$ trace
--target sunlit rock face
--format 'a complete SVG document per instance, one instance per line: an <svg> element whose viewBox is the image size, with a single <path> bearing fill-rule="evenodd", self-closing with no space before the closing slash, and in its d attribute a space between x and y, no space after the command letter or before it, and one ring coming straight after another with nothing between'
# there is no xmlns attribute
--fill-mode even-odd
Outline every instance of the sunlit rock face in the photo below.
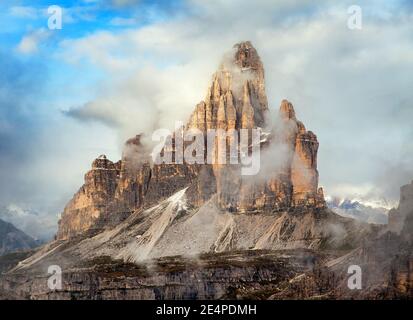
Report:
<svg viewBox="0 0 413 320"><path fill-rule="evenodd" d="M244 42L234 46L235 54L230 58L224 59L218 71L213 75L211 85L209 86L205 100L200 102L191 116L188 125L190 128L195 127L201 130L222 128L223 129L238 129L243 128L247 129L265 126L265 118L268 111L268 106L267 97L265 92L264 73L263 65L257 52L250 42Z"/></svg>
<svg viewBox="0 0 413 320"><path fill-rule="evenodd" d="M267 97L265 92L264 69L259 55L250 42L243 42L235 45L232 52L224 57L218 69L213 75L205 99L197 104L184 129L191 130L196 129L205 134L210 130L219 130L210 146L204 139L204 150L211 146L211 162L201 164L177 163L152 164L150 151L141 143L140 135L127 141L121 161L114 163L102 156L95 160L90 171L85 175L85 183L66 207L59 224L58 239L66 239L83 233L89 230L100 230L117 224L127 218L132 212L155 205L183 188L187 188L187 199L191 206L200 207L214 195L219 209L227 212L249 213L272 212L294 208L325 208L323 192L318 187L317 157L318 143L316 135L310 131L297 119L293 105L288 100L283 100L277 114L270 114ZM252 129L259 130L258 143L260 150L259 169L257 173L249 176L242 175L242 163L229 164L231 145L235 140L241 141L241 129L247 129L247 151L253 148ZM178 148L185 147L188 143L181 146L176 142L178 131L171 136L172 145L164 147L164 151L171 149L173 159L177 159ZM237 144L236 155L240 161L241 150ZM205 163L209 159L206 150L204 156ZM218 162L223 157L227 163Z"/></svg>
<svg viewBox="0 0 413 320"><path fill-rule="evenodd" d="M64 239L87 230L94 228L102 214L114 197L119 179L120 168L119 163L115 164L103 155L93 161L91 170L85 174L85 183L66 206L59 222L59 226L57 238Z"/></svg>
<svg viewBox="0 0 413 320"><path fill-rule="evenodd" d="M126 143L121 163L119 180L116 191L115 196L123 206L126 211L132 211L142 206L144 194L147 192L151 172L148 160L145 156L145 152L140 140L140 136L136 136L135 138L129 139Z"/></svg>

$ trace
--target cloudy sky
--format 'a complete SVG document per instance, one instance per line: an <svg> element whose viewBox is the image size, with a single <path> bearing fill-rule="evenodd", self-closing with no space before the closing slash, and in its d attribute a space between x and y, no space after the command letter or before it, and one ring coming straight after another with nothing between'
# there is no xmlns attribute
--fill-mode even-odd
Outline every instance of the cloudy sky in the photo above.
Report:
<svg viewBox="0 0 413 320"><path fill-rule="evenodd" d="M216 69L222 55L239 41L250 40L257 49L265 66L267 91L271 109L276 110L284 97L294 104L298 116L318 137L320 143L319 158L320 183L325 189L326 194L374 201L386 199L390 204L397 202L399 186L413 180L413 95L412 86L413 64L413 6L411 0L337 1L276 0L238 1L232 0L212 1L190 0L185 1L107 0L48 1L4 0L0 2L0 207L18 216L14 221L21 227L34 216L48 231L30 231L40 237L54 232L57 219L65 204L80 186L92 160L103 153L113 160L120 159L122 141L138 132L149 132L158 127L171 127L175 120L185 121L195 104L204 98L211 75ZM62 30L48 29L48 8L52 4L63 8ZM358 4L362 10L362 29L350 29L348 7Z"/></svg>

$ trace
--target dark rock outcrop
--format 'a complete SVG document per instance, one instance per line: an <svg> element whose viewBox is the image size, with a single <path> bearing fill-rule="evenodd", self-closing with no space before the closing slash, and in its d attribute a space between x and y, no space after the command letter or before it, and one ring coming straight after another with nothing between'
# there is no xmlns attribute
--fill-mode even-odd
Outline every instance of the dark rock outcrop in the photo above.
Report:
<svg viewBox="0 0 413 320"><path fill-rule="evenodd" d="M36 247L40 244L36 240L26 234L22 231L18 229L11 224L0 219L0 256L11 252L31 249Z"/></svg>
<svg viewBox="0 0 413 320"><path fill-rule="evenodd" d="M271 290L282 287L289 281L302 273L309 272L324 260L325 256L309 250L293 251L288 250L276 252L262 250L258 251L222 253L218 254L203 254L195 260L181 257L168 257L154 260L151 265L139 265L127 263L107 257L102 257L92 260L86 261L75 269L63 273L62 290L52 291L46 286L49 275L42 270L35 275L29 272L4 276L4 280L0 284L0 293L7 297L18 299L50 299L54 300L85 299L99 300L104 299L118 300L167 299L222 299L265 298Z"/></svg>
<svg viewBox="0 0 413 320"><path fill-rule="evenodd" d="M402 232L403 228L406 232L406 228L410 227L413 234L413 226L410 224L412 219L413 213L413 181L409 184L405 185L400 188L400 198L399 205L397 209L393 209L389 211L389 217L388 228L392 231L398 233Z"/></svg>

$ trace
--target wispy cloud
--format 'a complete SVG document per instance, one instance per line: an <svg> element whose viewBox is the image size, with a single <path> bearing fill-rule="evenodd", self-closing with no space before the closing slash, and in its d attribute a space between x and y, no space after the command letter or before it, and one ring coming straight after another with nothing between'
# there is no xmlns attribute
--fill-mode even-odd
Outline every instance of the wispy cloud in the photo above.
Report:
<svg viewBox="0 0 413 320"><path fill-rule="evenodd" d="M51 34L50 31L44 28L41 28L30 32L24 36L22 38L17 47L18 52L22 53L23 54L32 54L37 52L41 43L48 39Z"/></svg>
<svg viewBox="0 0 413 320"><path fill-rule="evenodd" d="M116 17L110 20L110 24L114 26L131 26L136 24L137 23L136 19L132 18L128 18Z"/></svg>
<svg viewBox="0 0 413 320"><path fill-rule="evenodd" d="M31 19L37 19L39 16L39 11L37 8L28 6L15 6L10 8L9 12L13 17Z"/></svg>

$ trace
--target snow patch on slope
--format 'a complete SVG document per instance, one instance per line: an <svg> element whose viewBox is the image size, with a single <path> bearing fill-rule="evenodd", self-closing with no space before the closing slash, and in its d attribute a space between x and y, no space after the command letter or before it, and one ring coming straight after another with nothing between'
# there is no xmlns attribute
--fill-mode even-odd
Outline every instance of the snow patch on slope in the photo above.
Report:
<svg viewBox="0 0 413 320"><path fill-rule="evenodd" d="M137 262L145 260L149 257L150 253L164 233L177 216L178 213L186 208L185 197L184 197L187 187L172 196L166 200L169 203L157 220L152 224L146 232L141 235L139 235L133 240L123 249L119 253L116 258L132 262Z"/></svg>
<svg viewBox="0 0 413 320"><path fill-rule="evenodd" d="M378 206L369 202L364 202L360 200L352 199L343 199L328 197L326 197L326 202L329 208L341 216L350 218L369 223L376 224L387 224L388 217L387 215L388 209L385 207Z"/></svg>

